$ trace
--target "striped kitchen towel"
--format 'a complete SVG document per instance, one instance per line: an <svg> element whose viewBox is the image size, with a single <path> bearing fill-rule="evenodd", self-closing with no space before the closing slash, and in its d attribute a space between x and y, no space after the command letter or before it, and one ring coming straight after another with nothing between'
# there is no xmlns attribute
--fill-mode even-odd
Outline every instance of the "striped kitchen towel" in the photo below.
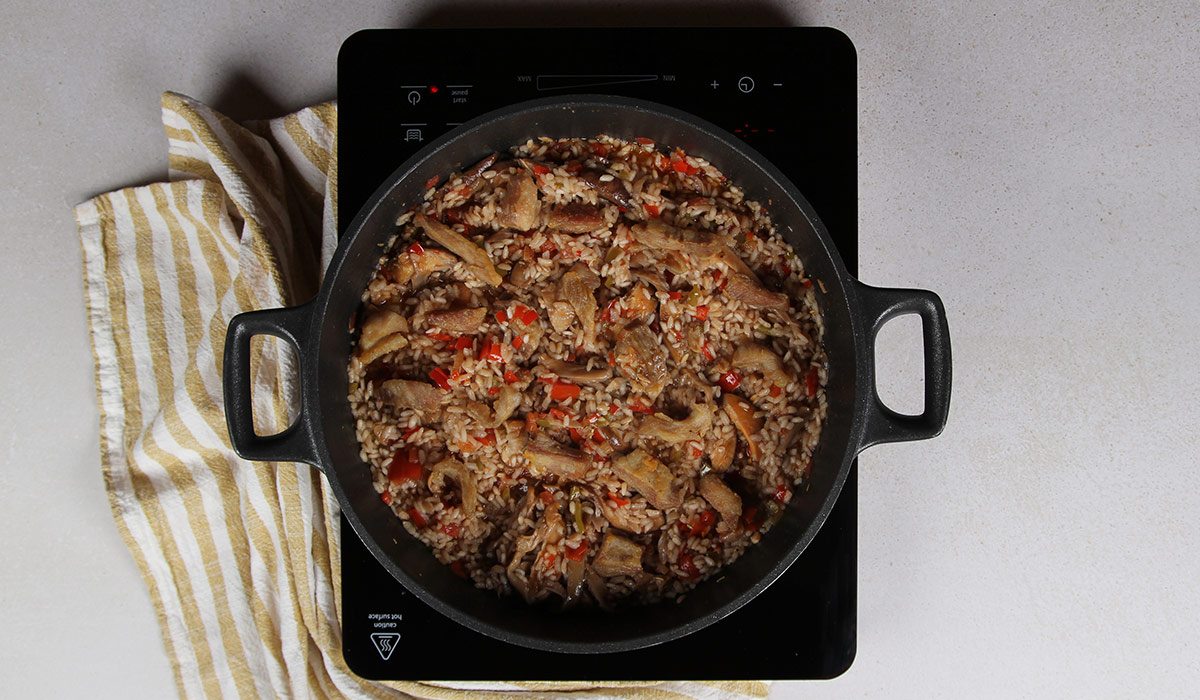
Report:
<svg viewBox="0 0 1200 700"><path fill-rule="evenodd" d="M186 96L166 92L161 105L169 158L169 181L107 193L76 206L99 404L102 469L116 523L149 587L180 694L186 697L390 697L465 698L510 696L549 697L570 690L580 698L710 698L714 700L767 696L768 685L755 682L620 684L510 682L483 684L375 682L358 678L345 666L340 647L339 508L320 474L304 464L250 463L234 455L224 424L221 373L225 334L230 319L239 312L302 303L314 294L336 244L336 105L324 103L278 119L239 124ZM270 338L256 338L253 357L256 430L261 434L274 433L290 424L289 405L295 391L293 358Z"/></svg>

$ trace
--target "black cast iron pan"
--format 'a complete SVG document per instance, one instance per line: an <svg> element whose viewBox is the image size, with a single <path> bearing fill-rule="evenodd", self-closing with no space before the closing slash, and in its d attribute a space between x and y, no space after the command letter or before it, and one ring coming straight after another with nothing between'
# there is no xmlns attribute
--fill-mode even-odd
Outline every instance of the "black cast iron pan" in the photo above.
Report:
<svg viewBox="0 0 1200 700"><path fill-rule="evenodd" d="M250 460L305 462L323 471L352 527L384 568L424 602L460 623L497 639L546 651L585 653L626 651L678 638L715 622L744 605L777 579L805 549L832 509L856 454L876 443L932 438L942 431L949 409L951 378L950 340L941 299L930 291L873 288L851 278L818 217L795 187L767 160L714 125L666 106L618 97L576 96L532 101L494 111L459 127L413 156L380 187L346 230L316 298L302 306L244 313L231 320L224 359L224 386L228 426L236 453ZM528 606L516 596L500 598L457 577L406 531L373 489L369 468L360 458L348 398L349 324L399 213L422 198L426 182L535 137L592 136L603 133L625 138L644 137L710 160L752 199L765 204L781 233L795 248L808 274L825 285L818 298L826 323L828 416L814 457L809 488L795 496L772 531L720 575L701 584L681 601L606 613L595 610L560 612ZM300 358L301 414L290 428L274 436L256 436L252 425L249 358L251 336L270 334L290 342ZM885 321L902 314L919 314L924 329L925 403L922 414L908 417L891 411L878 399L874 378L874 338Z"/></svg>

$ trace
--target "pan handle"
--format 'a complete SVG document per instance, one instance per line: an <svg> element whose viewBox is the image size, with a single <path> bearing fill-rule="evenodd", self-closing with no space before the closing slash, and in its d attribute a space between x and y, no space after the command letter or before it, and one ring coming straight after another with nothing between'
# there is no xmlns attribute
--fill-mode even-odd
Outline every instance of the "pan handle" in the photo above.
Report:
<svg viewBox="0 0 1200 700"><path fill-rule="evenodd" d="M928 290L871 287L856 281L856 287L867 325L867 334L865 366L868 370L866 378L870 388L867 415L860 451L874 444L927 439L940 435L947 421L951 392L951 346L945 309L938 295ZM925 385L923 413L916 415L906 415L898 413L885 406L879 396L875 376L875 346L878 330L891 319L905 314L918 314L922 319Z"/></svg>
<svg viewBox="0 0 1200 700"><path fill-rule="evenodd" d="M237 315L231 321L226 338L223 371L224 402L228 429L234 450L241 458L258 461L303 462L321 468L316 455L311 417L305 407L309 378L306 368L308 331L311 327L312 316L311 303L303 306L252 311ZM271 335L282 339L291 345L300 360L301 404L299 417L286 429L271 436L260 436L254 430L252 409L252 380L250 364L251 339L256 335Z"/></svg>

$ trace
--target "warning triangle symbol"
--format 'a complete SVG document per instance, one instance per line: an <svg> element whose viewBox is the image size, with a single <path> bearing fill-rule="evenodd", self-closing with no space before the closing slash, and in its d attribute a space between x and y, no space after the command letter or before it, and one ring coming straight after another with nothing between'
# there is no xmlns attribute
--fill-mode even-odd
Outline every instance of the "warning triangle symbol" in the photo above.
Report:
<svg viewBox="0 0 1200 700"><path fill-rule="evenodd" d="M372 633L370 637L373 643L383 660L388 660L398 645L400 633Z"/></svg>

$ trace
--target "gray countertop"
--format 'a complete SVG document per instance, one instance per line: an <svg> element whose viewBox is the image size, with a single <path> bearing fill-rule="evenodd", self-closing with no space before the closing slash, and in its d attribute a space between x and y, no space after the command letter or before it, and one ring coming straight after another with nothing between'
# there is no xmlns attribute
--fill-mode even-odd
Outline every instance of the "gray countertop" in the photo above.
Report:
<svg viewBox="0 0 1200 700"><path fill-rule="evenodd" d="M342 40L361 27L467 23L671 24L701 16L706 24L803 24L836 26L855 42L859 55L861 279L872 285L932 288L945 300L955 352L951 422L938 440L870 449L860 459L858 653L851 670L832 682L776 684L772 697L1181 697L1193 693L1200 674L1193 633L1200 625L1200 473L1197 467L1200 287L1200 7L1194 2L1016 4L1005 2L708 4L575 3L571 4L357 3L208 4L135 0L110 6L16 1L6 11L8 31L0 49L2 175L0 414L4 451L1 520L5 534L0 572L0 685L12 697L169 697L177 692L149 596L112 520L100 469L94 386L73 205L95 193L165 177L165 141L158 116L161 91L181 91L240 118L274 116L335 95L336 54ZM921 381L918 323L909 317L889 324L880 338L881 393L897 410L918 410Z"/></svg>

